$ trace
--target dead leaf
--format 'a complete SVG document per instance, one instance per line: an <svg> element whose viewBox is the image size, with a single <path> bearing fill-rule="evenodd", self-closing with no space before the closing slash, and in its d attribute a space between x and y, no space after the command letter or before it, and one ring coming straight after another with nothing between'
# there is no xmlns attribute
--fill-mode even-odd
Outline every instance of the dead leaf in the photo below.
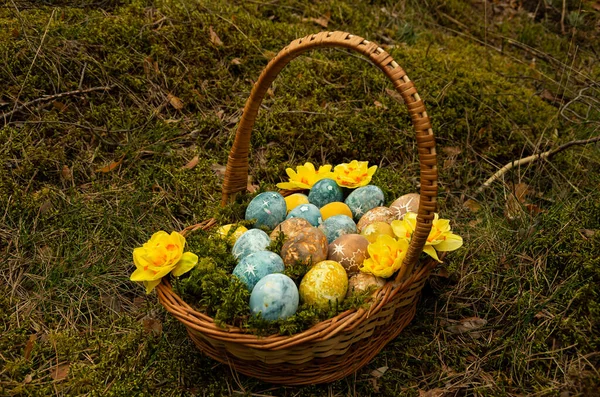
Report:
<svg viewBox="0 0 600 397"><path fill-rule="evenodd" d="M327 12L325 15L318 18L310 17L312 18L304 18L302 19L303 23L308 21L313 22L324 28L327 28L330 20L331 12Z"/></svg>
<svg viewBox="0 0 600 397"><path fill-rule="evenodd" d="M121 313L122 311L121 302L117 296L116 295L112 295L101 293L100 295L100 299L103 305L107 307L111 310L116 313Z"/></svg>
<svg viewBox="0 0 600 397"><path fill-rule="evenodd" d="M380 102L376 100L375 99L374 104L375 106L380 108L387 109L388 109L387 106L386 106Z"/></svg>
<svg viewBox="0 0 600 397"><path fill-rule="evenodd" d="M456 160L452 158L448 158L450 159L445 159L443 164L443 168L445 169L449 169L453 167L456 163Z"/></svg>
<svg viewBox="0 0 600 397"><path fill-rule="evenodd" d="M182 100L170 93L167 96L167 98L169 102L175 109L179 110L183 109L184 106Z"/></svg>
<svg viewBox="0 0 600 397"><path fill-rule="evenodd" d="M586 229L579 229L579 232L582 236L583 237L587 239L590 238L594 238L592 237L596 234L596 230Z"/></svg>
<svg viewBox="0 0 600 397"><path fill-rule="evenodd" d="M387 94L397 102L400 104L404 104L404 101L400 93L399 93L395 90L388 88L386 88L385 91Z"/></svg>
<svg viewBox="0 0 600 397"><path fill-rule="evenodd" d="M29 360L31 355L31 353L35 345L35 341L37 340L37 335L35 334L31 334L26 344L24 352L24 356L25 360Z"/></svg>
<svg viewBox="0 0 600 397"><path fill-rule="evenodd" d="M552 92L547 89L543 89L540 95L541 98L550 102L555 102L557 98L556 97Z"/></svg>
<svg viewBox="0 0 600 397"><path fill-rule="evenodd" d="M187 164L182 167L185 169L192 169L198 164L199 160L199 156L197 155L191 159Z"/></svg>
<svg viewBox="0 0 600 397"><path fill-rule="evenodd" d="M431 273L431 275L436 276L443 278L449 278L449 274L448 270L444 267L443 266L439 268L436 273Z"/></svg>
<svg viewBox="0 0 600 397"><path fill-rule="evenodd" d="M223 43L219 37L214 31L212 26L209 27L210 36L210 40L214 45L218 46L222 46L223 44Z"/></svg>
<svg viewBox="0 0 600 397"><path fill-rule="evenodd" d="M459 147L447 147L449 146L442 148L442 150L446 155L451 156L456 156L461 153L462 153L462 149Z"/></svg>
<svg viewBox="0 0 600 397"><path fill-rule="evenodd" d="M70 367L70 363L64 363L55 366L51 368L51 372L50 374L52 378L56 381L59 381L65 379L68 375Z"/></svg>
<svg viewBox="0 0 600 397"><path fill-rule="evenodd" d="M472 212L475 213L479 212L482 208L480 204L476 201L472 199L468 199L463 203L463 207L468 209Z"/></svg>
<svg viewBox="0 0 600 397"><path fill-rule="evenodd" d="M11 32L12 37L16 38L19 37L20 33L18 29L16 28L14 28Z"/></svg>
<svg viewBox="0 0 600 397"><path fill-rule="evenodd" d="M450 332L456 334L473 331L481 328L487 324L487 320L476 317L470 317L459 320L458 324L448 326L447 329Z"/></svg>
<svg viewBox="0 0 600 397"><path fill-rule="evenodd" d="M231 60L230 63L234 65L240 65L242 63L240 59L241 58L235 58Z"/></svg>
<svg viewBox="0 0 600 397"><path fill-rule="evenodd" d="M163 329L162 324L159 319L149 318L148 317L143 319L142 323L144 330L146 333L150 333L157 337L161 335Z"/></svg>
<svg viewBox="0 0 600 397"><path fill-rule="evenodd" d="M104 173L108 173L112 171L121 165L122 161L124 157L120 157L122 158L109 164L97 170L97 172Z"/></svg>
<svg viewBox="0 0 600 397"><path fill-rule="evenodd" d="M270 97L274 97L274 92L272 88L269 88L267 91L267 95Z"/></svg>
<svg viewBox="0 0 600 397"><path fill-rule="evenodd" d="M67 165L63 165L61 172L62 178L68 181L72 180L72 173L70 169Z"/></svg>
<svg viewBox="0 0 600 397"><path fill-rule="evenodd" d="M63 112L69 107L62 102L58 101L53 101L52 104L55 109L62 113Z"/></svg>
<svg viewBox="0 0 600 397"><path fill-rule="evenodd" d="M440 397L444 396L445 392L444 390L439 388L435 388L427 391L419 390L419 397Z"/></svg>
<svg viewBox="0 0 600 397"><path fill-rule="evenodd" d="M39 211L41 214L45 214L46 213L53 208L52 201L49 199L45 201L40 205Z"/></svg>
<svg viewBox="0 0 600 397"><path fill-rule="evenodd" d="M248 175L248 177L247 188L248 192L253 193L257 192L259 188L259 185L253 184L253 180L252 176Z"/></svg>
<svg viewBox="0 0 600 397"><path fill-rule="evenodd" d="M526 203L525 206L531 215L537 215L542 212L545 211L536 205L528 203Z"/></svg>
<svg viewBox="0 0 600 397"><path fill-rule="evenodd" d="M600 1L596 1L593 5L592 3L592 8L597 11L600 11Z"/></svg>
<svg viewBox="0 0 600 397"><path fill-rule="evenodd" d="M266 50L263 53L263 54L267 60L270 60L276 56L276 53L272 51Z"/></svg>
<svg viewBox="0 0 600 397"><path fill-rule="evenodd" d="M524 183L517 183L519 184L515 185L513 191L515 196L519 202L524 203L525 203L527 197L530 193L531 191L528 185Z"/></svg>
<svg viewBox="0 0 600 397"><path fill-rule="evenodd" d="M371 374L373 377L378 378L382 377L388 369L388 367L387 366L383 366L372 371Z"/></svg>
<svg viewBox="0 0 600 397"><path fill-rule="evenodd" d="M226 166L220 165L215 163L211 165L211 170L219 177L224 177L224 176L226 172Z"/></svg>
<svg viewBox="0 0 600 397"><path fill-rule="evenodd" d="M33 375L31 374L27 374L29 375L26 375L23 381L24 384L28 384L32 382L33 378Z"/></svg>

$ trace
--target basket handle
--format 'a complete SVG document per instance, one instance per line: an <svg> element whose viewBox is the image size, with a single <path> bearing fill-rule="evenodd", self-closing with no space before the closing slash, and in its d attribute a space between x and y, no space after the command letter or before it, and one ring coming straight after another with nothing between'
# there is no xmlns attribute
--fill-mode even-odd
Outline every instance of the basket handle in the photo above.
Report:
<svg viewBox="0 0 600 397"><path fill-rule="evenodd" d="M328 47L339 47L352 49L367 57L384 72L394 85L396 91L400 93L408 109L415 130L420 166L420 202L418 211L416 229L413 234L404 262L403 268L396 278L397 283L405 275L410 274L422 251L432 226L432 221L436 210L437 184L437 164L434 135L423 103L413 83L407 76L405 72L386 51L364 38L344 32L321 32L295 40L277 54L268 64L254 85L249 98L246 103L228 159L222 190L222 205L226 204L232 199L234 194L246 190L249 164L249 151L251 131L264 96L279 73L289 62L304 52L317 48Z"/></svg>

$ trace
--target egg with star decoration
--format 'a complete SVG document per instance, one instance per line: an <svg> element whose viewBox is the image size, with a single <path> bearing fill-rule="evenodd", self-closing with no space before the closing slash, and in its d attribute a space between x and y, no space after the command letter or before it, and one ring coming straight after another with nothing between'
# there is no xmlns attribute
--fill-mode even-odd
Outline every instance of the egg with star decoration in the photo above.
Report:
<svg viewBox="0 0 600 397"><path fill-rule="evenodd" d="M286 218L286 204L285 200L281 194L276 192L264 192L259 194L249 203L245 213L245 219L250 220L255 219L256 221L253 227L258 228L263 227L263 226L271 230L272 229Z"/></svg>
<svg viewBox="0 0 600 397"><path fill-rule="evenodd" d="M311 268L304 276L300 284L299 290L301 301L305 304L311 305L322 311L326 311L331 308L335 308L342 302L346 295L348 286L348 277L342 265L334 261L327 260L318 263Z"/></svg>
<svg viewBox="0 0 600 397"><path fill-rule="evenodd" d="M308 265L312 265L324 260L327 258L328 246L327 238L322 231L315 227L311 227L302 231L292 239L286 240L281 249L281 256L286 266L291 266L300 263Z"/></svg>
<svg viewBox="0 0 600 397"><path fill-rule="evenodd" d="M343 192L341 187L339 187L336 181L332 179L325 178L318 181L313 185L309 193L308 198L309 202L315 205L319 208L323 207L323 206L332 202L339 202L343 200L344 196Z"/></svg>
<svg viewBox="0 0 600 397"><path fill-rule="evenodd" d="M264 250L252 253L241 259L233 271L233 275L235 276L247 286L249 291L253 291L252 290L259 280L269 274L284 272L284 264L282 258L274 252Z"/></svg>
<svg viewBox="0 0 600 397"><path fill-rule="evenodd" d="M231 252L238 261L251 254L258 251L265 251L272 241L265 232L259 229L251 229L240 236L235 243Z"/></svg>
<svg viewBox="0 0 600 397"><path fill-rule="evenodd" d="M270 321L286 319L296 313L299 302L299 293L295 283L291 278L283 274L278 273L267 275L260 280L254 287L251 293L250 300L250 309L252 314L257 316L259 313L262 318Z"/></svg>
<svg viewBox="0 0 600 397"><path fill-rule="evenodd" d="M312 226L318 226L322 223L322 219L320 211L314 204L303 204L295 208L287 215L286 219L295 218L300 218L305 219L310 222Z"/></svg>
<svg viewBox="0 0 600 397"><path fill-rule="evenodd" d="M359 272L359 269L362 265L365 259L369 258L368 248L369 242L365 237L358 234L345 234L333 241L329 246L327 259L335 261L341 264L349 275Z"/></svg>
<svg viewBox="0 0 600 397"><path fill-rule="evenodd" d="M336 239L343 235L357 233L356 225L353 220L349 217L345 215L338 215L327 218L318 228L323 231L327 239L328 244L332 242Z"/></svg>
<svg viewBox="0 0 600 397"><path fill-rule="evenodd" d="M404 215L408 212L418 213L418 209L420 201L420 195L416 193L410 193L402 196L395 200L390 206L390 210L392 210L395 219L399 220L403 219Z"/></svg>
<svg viewBox="0 0 600 397"><path fill-rule="evenodd" d="M372 209L383 205L385 197L382 190L378 187L374 185L366 185L366 186L358 188L351 192L345 200L345 204L349 207L352 212L354 220L357 221L367 212Z"/></svg>

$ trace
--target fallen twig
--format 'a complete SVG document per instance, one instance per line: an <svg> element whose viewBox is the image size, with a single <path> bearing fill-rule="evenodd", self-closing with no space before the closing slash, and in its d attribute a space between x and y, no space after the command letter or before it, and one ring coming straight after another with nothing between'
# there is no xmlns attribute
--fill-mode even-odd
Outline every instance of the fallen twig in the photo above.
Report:
<svg viewBox="0 0 600 397"><path fill-rule="evenodd" d="M524 165L539 159L546 159L572 146L579 145L584 145L600 141L600 136L593 137L583 140L577 140L568 142L554 149L542 153L538 153L506 164L491 177L485 181L483 185L476 190L476 194L481 193L485 188L489 187L492 183L511 169L516 166Z"/></svg>
<svg viewBox="0 0 600 397"><path fill-rule="evenodd" d="M114 85L110 86L94 87L86 89L70 91L52 95L47 95L33 100L22 104L22 105L14 107L11 111L1 114L0 118L5 119L13 114L18 112L23 109L41 102L44 102L53 100L68 96L74 95L83 94L95 91L106 91L111 89L115 87Z"/></svg>

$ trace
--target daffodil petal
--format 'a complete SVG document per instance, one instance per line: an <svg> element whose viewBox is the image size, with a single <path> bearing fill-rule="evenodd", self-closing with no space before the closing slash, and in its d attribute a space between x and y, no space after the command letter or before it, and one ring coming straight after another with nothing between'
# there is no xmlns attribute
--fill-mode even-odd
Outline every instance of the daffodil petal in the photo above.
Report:
<svg viewBox="0 0 600 397"><path fill-rule="evenodd" d="M134 263L137 268L143 268L146 266L152 265L147 260L145 256L145 251L146 251L143 247L139 247L134 249L133 254L133 259Z"/></svg>
<svg viewBox="0 0 600 397"><path fill-rule="evenodd" d="M424 249L423 247L423 252L424 252L436 260L436 261L441 262L438 257L437 254L437 253L434 247L430 245L425 245Z"/></svg>
<svg viewBox="0 0 600 397"><path fill-rule="evenodd" d="M440 243L435 245L435 249L438 251L451 251L455 250L459 248L463 245L463 241L462 237L452 233L448 233L443 235L447 238Z"/></svg>
<svg viewBox="0 0 600 397"><path fill-rule="evenodd" d="M173 270L175 267L175 265L171 265L169 266L163 266L159 268L156 272L148 281L152 281L161 279L163 277Z"/></svg>
<svg viewBox="0 0 600 397"><path fill-rule="evenodd" d="M161 279L157 279L159 280L148 281L144 281L144 285L146 289L146 294L150 294L159 283L160 285Z"/></svg>
<svg viewBox="0 0 600 397"><path fill-rule="evenodd" d="M198 256L191 252L187 252L182 255L180 261L176 265L172 272L174 276L178 277L185 273L189 271L197 264L198 260Z"/></svg>
<svg viewBox="0 0 600 397"><path fill-rule="evenodd" d="M291 168L286 168L286 172L290 179L295 179L297 177L297 173Z"/></svg>
<svg viewBox="0 0 600 397"><path fill-rule="evenodd" d="M141 268L138 268L131 274L130 279L132 281L136 281L136 282L149 280L154 276L153 272L149 271L146 271Z"/></svg>

